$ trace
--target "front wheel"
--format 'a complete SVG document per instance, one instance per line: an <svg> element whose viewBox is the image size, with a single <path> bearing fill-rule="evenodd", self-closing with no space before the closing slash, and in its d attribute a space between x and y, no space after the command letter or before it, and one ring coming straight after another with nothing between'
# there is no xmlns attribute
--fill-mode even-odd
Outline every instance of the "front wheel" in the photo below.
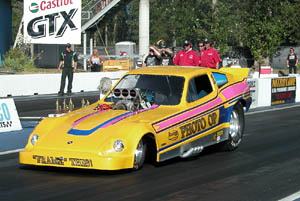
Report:
<svg viewBox="0 0 300 201"><path fill-rule="evenodd" d="M145 161L146 153L147 149L147 145L143 139L142 138L139 142L137 147L134 153L134 163L133 168L134 170L138 170L141 169Z"/></svg>
<svg viewBox="0 0 300 201"><path fill-rule="evenodd" d="M227 151L231 151L237 148L241 141L243 136L245 120L243 107L242 106L240 103L237 103L234 107L231 113L230 118L229 137L230 138L222 143L221 142L222 148L222 150Z"/></svg>

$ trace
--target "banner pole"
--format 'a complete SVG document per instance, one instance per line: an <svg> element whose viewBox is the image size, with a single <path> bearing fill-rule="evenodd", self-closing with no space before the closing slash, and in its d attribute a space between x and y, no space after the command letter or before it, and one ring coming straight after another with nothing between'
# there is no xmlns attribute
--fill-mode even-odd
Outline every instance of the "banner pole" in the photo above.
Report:
<svg viewBox="0 0 300 201"><path fill-rule="evenodd" d="M17 44L17 42L21 36L21 30L23 25L23 21L24 15L23 15L20 23L19 26L18 32L16 38L14 42L13 48L14 50Z"/></svg>
<svg viewBox="0 0 300 201"><path fill-rule="evenodd" d="M84 61L84 70L87 71L87 61L86 57L87 53L87 36L85 32L83 34L84 39L83 37L83 47Z"/></svg>

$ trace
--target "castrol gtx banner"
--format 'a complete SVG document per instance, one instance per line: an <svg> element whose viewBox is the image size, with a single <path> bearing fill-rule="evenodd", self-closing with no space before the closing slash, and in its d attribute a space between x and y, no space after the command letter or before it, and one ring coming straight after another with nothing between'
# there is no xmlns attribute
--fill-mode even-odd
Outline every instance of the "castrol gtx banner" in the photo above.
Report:
<svg viewBox="0 0 300 201"><path fill-rule="evenodd" d="M64 44L68 43L75 44L81 44L81 0L24 0L24 43L43 44Z"/></svg>

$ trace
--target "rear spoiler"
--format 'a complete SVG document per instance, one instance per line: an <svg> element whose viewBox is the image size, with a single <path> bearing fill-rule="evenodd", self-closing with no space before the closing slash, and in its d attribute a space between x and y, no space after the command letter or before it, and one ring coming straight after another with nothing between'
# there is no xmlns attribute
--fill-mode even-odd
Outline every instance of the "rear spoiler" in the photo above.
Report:
<svg viewBox="0 0 300 201"><path fill-rule="evenodd" d="M232 75L233 75L234 79L239 80L243 80L247 78L248 78L250 70L250 68L232 68L224 67L219 69L220 72L228 73Z"/></svg>

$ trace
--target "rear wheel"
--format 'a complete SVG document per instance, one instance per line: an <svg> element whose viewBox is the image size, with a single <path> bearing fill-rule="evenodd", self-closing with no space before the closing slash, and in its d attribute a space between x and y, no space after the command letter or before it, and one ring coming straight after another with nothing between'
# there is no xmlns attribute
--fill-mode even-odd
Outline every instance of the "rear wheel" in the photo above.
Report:
<svg viewBox="0 0 300 201"><path fill-rule="evenodd" d="M147 148L147 145L143 139L141 139L138 144L136 149L134 153L134 164L133 169L137 170L142 168L143 165L145 161Z"/></svg>
<svg viewBox="0 0 300 201"><path fill-rule="evenodd" d="M222 149L222 150L227 151L231 151L237 148L241 141L243 136L245 120L243 107L242 106L240 103L237 103L234 107L231 114L230 119L229 135L229 139L228 140L221 143Z"/></svg>

